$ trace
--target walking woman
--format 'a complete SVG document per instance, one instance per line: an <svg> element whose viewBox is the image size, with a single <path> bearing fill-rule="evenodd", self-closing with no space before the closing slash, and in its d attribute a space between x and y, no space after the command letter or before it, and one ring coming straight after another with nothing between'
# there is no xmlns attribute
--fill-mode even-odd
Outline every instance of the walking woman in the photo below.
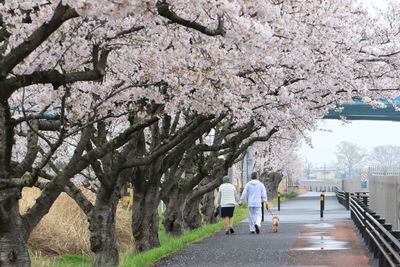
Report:
<svg viewBox="0 0 400 267"><path fill-rule="evenodd" d="M219 188L216 204L217 207L221 206L221 217L224 218L224 228L227 235L234 233L233 224L233 216L235 205L238 204L239 200L235 186L231 182L231 178L227 176L223 176L223 184Z"/></svg>

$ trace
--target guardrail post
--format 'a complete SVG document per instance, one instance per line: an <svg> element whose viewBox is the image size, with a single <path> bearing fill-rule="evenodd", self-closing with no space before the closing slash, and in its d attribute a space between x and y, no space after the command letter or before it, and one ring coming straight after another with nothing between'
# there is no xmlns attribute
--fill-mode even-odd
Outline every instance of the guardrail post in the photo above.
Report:
<svg viewBox="0 0 400 267"><path fill-rule="evenodd" d="M349 209L349 196L350 196L349 192L345 192L345 206L348 211Z"/></svg>
<svg viewBox="0 0 400 267"><path fill-rule="evenodd" d="M362 199L365 206L368 207L368 198L367 193L364 192L362 195Z"/></svg>
<svg viewBox="0 0 400 267"><path fill-rule="evenodd" d="M390 231L393 236L399 240L400 240L400 230L394 230Z"/></svg>
<svg viewBox="0 0 400 267"><path fill-rule="evenodd" d="M350 207L351 207L351 201L354 201L354 193L350 193L349 200L349 206L348 210L350 210L350 214L353 221L355 220L354 215L354 213Z"/></svg>
<svg viewBox="0 0 400 267"><path fill-rule="evenodd" d="M367 215L367 211L365 207L364 206L362 213L362 215L364 218L362 222L364 225L364 227L361 227L361 230L364 241L365 239L365 241L367 245L368 237L367 239L368 235L368 234L366 230L367 226L366 224L367 218L366 213Z"/></svg>
<svg viewBox="0 0 400 267"><path fill-rule="evenodd" d="M379 261L379 266L384 266L382 267L390 266L389 262L383 254L381 251ZM382 224L382 225L386 230L390 232L392 229L392 224ZM388 239L384 237L386 241L388 241L390 244L390 240L388 240Z"/></svg>
<svg viewBox="0 0 400 267"><path fill-rule="evenodd" d="M278 211L280 211L280 199L281 195L279 191L278 193Z"/></svg>
<svg viewBox="0 0 400 267"><path fill-rule="evenodd" d="M381 257L379 248L376 244L374 247L374 256L375 258L379 258L379 261L381 261L380 259ZM380 218L376 220L379 222L377 223L383 224L385 223L385 219L384 218Z"/></svg>
<svg viewBox="0 0 400 267"><path fill-rule="evenodd" d="M379 266L382 267L388 266L388 262L383 252L379 249L378 254L379 262ZM382 225L385 229L390 231L392 229L392 225L390 224L388 224L382 223ZM378 230L380 234L384 233L380 230Z"/></svg>
<svg viewBox="0 0 400 267"><path fill-rule="evenodd" d="M324 207L323 208L324 203L323 205L324 197L322 193L320 196L320 218L323 219L323 209Z"/></svg>
<svg viewBox="0 0 400 267"><path fill-rule="evenodd" d="M375 245L376 246L374 241L370 235L369 238L369 249L371 253L374 253L375 249ZM372 217L377 220L378 219L380 218L380 215L375 214L371 214ZM372 234L373 232L373 230L371 229L369 229ZM368 222L372 223L371 221Z"/></svg>

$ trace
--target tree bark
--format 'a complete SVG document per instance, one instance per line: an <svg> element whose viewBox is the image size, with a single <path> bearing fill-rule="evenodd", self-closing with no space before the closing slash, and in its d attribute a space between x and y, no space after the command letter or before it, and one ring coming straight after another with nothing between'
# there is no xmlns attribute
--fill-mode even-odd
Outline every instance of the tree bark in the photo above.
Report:
<svg viewBox="0 0 400 267"><path fill-rule="evenodd" d="M0 267L26 267L30 266L30 260L27 245L27 241L28 235L24 226L22 220L19 210L18 201L21 195L20 189L14 188L0 191Z"/></svg>
<svg viewBox="0 0 400 267"><path fill-rule="evenodd" d="M183 216L185 223L186 227L191 230L199 228L202 224L202 220L199 205L200 207L201 195L200 197L194 198L189 198L187 202L186 200L185 206L183 212Z"/></svg>
<svg viewBox="0 0 400 267"><path fill-rule="evenodd" d="M94 254L94 266L117 266L119 262L119 253L117 244L116 227L115 229L116 211L119 198L119 193L116 189L114 192L108 192L103 188L101 188L98 194L94 208L91 213L89 219L90 241L91 249Z"/></svg>
<svg viewBox="0 0 400 267"><path fill-rule="evenodd" d="M164 217L163 224L165 228L166 233L172 236L179 236L183 234L184 228L184 224L182 212L184 205L185 199L185 195L181 194L178 189L175 189L170 192L168 197L163 200L166 205L166 209L164 213Z"/></svg>
<svg viewBox="0 0 400 267"><path fill-rule="evenodd" d="M215 201L214 190L213 190L203 196L203 198L201 202L202 204L201 209L202 215L203 213L204 222L208 224L212 224L217 222L218 220L218 218L214 216L214 203Z"/></svg>
<svg viewBox="0 0 400 267"><path fill-rule="evenodd" d="M146 251L153 248L160 246L159 236L158 238L159 219L157 211L158 205L160 200L159 185L155 184L156 185L150 185L147 191L141 192L135 191L134 196L134 201L132 215L132 230L135 241L136 250L140 252Z"/></svg>
<svg viewBox="0 0 400 267"><path fill-rule="evenodd" d="M28 235L20 214L19 209L18 201L21 197L21 188L11 188L0 190L0 266L13 267L21 267L30 266L30 260L27 245L27 241ZM11 118L10 108L7 102L8 101L0 100L0 178L7 179L12 175L11 160L14 133Z"/></svg>
<svg viewBox="0 0 400 267"><path fill-rule="evenodd" d="M264 184L266 187L267 191L268 199L273 199L277 197L278 192L278 188L279 184L282 180L283 175L281 173L277 172L269 172L261 175L261 179Z"/></svg>

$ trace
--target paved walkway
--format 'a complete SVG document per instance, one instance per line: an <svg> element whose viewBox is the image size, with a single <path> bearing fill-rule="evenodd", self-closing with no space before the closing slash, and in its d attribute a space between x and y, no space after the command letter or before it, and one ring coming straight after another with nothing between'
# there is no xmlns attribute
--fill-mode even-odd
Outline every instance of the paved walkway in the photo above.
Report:
<svg viewBox="0 0 400 267"><path fill-rule="evenodd" d="M212 236L201 241L190 245L156 262L154 266L158 267L165 266L216 266L248 266L255 267L262 266L275 267L279 266L292 267L303 267L307 266L320 267L352 266L369 267L376 266L369 260L365 249L361 244L350 219L349 212L340 205L332 193L327 193L325 207L324 218L321 222L319 210L319 193L311 192L281 204L281 209L279 213L276 207L271 209L272 213L279 216L281 221L280 231L272 234L271 227L271 215L266 213L265 220L262 224L260 235L250 234L247 220L243 221L240 226L235 229L235 234L226 236L224 231L217 232Z"/></svg>

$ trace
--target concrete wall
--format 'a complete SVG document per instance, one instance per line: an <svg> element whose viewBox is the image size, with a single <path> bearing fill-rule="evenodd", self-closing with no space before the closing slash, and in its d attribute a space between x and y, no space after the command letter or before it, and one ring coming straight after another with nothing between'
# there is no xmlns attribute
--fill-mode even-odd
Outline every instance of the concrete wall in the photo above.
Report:
<svg viewBox="0 0 400 267"><path fill-rule="evenodd" d="M393 229L399 229L400 227L399 213L400 203L400 176L398 175L395 176L391 175L374 175L370 174L369 176L370 207L382 217L385 218L387 223L391 223L393 225Z"/></svg>
<svg viewBox="0 0 400 267"><path fill-rule="evenodd" d="M354 178L352 179L343 179L342 181L342 185L343 191L350 192L369 192L369 183L367 183L367 188L361 188L361 182L360 178Z"/></svg>
<svg viewBox="0 0 400 267"><path fill-rule="evenodd" d="M339 187L337 188L341 189L342 185L340 180L327 181L307 180L300 180L299 183L299 188L303 188L309 191L318 192L324 191L328 192L332 192L334 191L334 187Z"/></svg>

